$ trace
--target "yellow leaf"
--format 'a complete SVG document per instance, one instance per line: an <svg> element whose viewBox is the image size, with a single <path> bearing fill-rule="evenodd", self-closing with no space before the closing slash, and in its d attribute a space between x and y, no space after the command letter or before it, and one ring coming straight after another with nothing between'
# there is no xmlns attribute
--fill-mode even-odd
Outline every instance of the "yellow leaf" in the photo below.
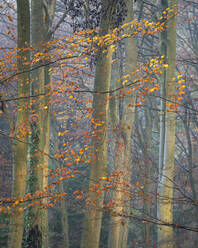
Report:
<svg viewBox="0 0 198 248"><path fill-rule="evenodd" d="M153 88L148 91L152 92L156 89L154 88Z"/></svg>

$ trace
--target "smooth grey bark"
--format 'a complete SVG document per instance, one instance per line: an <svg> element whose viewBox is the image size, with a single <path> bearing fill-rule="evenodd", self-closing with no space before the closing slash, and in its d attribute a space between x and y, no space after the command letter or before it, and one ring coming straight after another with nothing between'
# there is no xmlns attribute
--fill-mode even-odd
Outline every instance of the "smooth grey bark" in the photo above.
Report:
<svg viewBox="0 0 198 248"><path fill-rule="evenodd" d="M164 145L164 150L160 153L160 157L163 154L159 161L159 172L158 193L158 197L157 216L159 221L165 223L171 224L173 221L173 197L174 175L174 162L175 132L176 126L175 115L175 111L169 107L166 107L165 112L163 108L161 114L165 113L165 118L161 124L161 129L165 128L164 133L165 131L164 137L160 139L160 148ZM166 92L162 92L162 96L165 96L166 99L174 101L175 91L175 87L174 83L173 78L175 74L176 56L176 16L174 16L168 20L168 28L163 35L166 36L162 40L162 45L166 46L165 55L166 62L168 66L163 76L164 84L163 82L162 89ZM163 248L174 248L174 232L172 226L158 226L158 247ZM161 2L163 8L169 7L170 8L176 8L177 4L177 0L164 0Z"/></svg>
<svg viewBox="0 0 198 248"><path fill-rule="evenodd" d="M93 101L93 116L95 124L94 130L95 136L92 141L93 145L93 150L95 157L95 165L91 167L90 172L90 176L89 189L92 188L99 178L103 176L105 169L107 165L108 141L108 126L109 94L94 94ZM92 202L97 203L93 206L89 206L88 212L85 220L83 228L81 244L81 248L98 248L99 246L101 228L102 218L102 209L104 198L104 192L102 191L99 195L95 192L90 191L89 196ZM97 55L95 78L94 91L109 91L110 87L111 73L112 50L111 46L106 47L107 52L103 54L103 49L101 48ZM115 7L116 1L114 0L102 0L102 8L101 26L100 24L101 31L101 35L105 35L111 32L112 27L113 15Z"/></svg>

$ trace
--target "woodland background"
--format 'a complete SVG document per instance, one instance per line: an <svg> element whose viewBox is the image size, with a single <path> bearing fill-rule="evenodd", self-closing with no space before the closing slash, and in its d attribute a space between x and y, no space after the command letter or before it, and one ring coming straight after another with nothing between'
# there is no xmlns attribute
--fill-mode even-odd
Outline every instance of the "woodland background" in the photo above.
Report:
<svg viewBox="0 0 198 248"><path fill-rule="evenodd" d="M198 171L198 104L198 4L196 0L33 0L0 0L0 169L0 247L19 248L50 248L54 247L75 248L121 248L178 247L187 248L197 247L198 239L198 203L197 199L198 187L197 181Z"/></svg>

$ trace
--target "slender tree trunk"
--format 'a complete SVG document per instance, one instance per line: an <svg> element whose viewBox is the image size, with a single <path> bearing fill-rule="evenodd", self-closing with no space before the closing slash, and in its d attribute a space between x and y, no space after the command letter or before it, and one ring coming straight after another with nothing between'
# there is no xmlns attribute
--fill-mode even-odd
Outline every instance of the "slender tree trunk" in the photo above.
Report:
<svg viewBox="0 0 198 248"><path fill-rule="evenodd" d="M161 89L160 94L162 98L161 99L161 104L160 123L160 138L159 157L159 173L161 173L163 166L164 160L164 156L165 138L165 125L166 107L166 103L165 99L166 95L166 87L167 75L167 71L165 70L162 75L161 80ZM168 44L167 37L167 30L164 30L160 35L160 45L161 55L163 55L167 56L167 48ZM161 0L161 4L162 10L166 10L168 7L168 0Z"/></svg>
<svg viewBox="0 0 198 248"><path fill-rule="evenodd" d="M64 248L69 248L69 230L68 219L67 206L66 201L60 200L60 207L61 217L62 233L64 245ZM65 192L64 187L64 185L62 181L59 185L59 189L60 193L64 193Z"/></svg>
<svg viewBox="0 0 198 248"><path fill-rule="evenodd" d="M150 194L151 184L151 151L152 131L152 123L151 114L149 108L149 97L147 97L147 99L145 103L145 112L146 122L145 127L144 146L144 174L144 189L145 195L144 206L143 206L145 218L148 218L148 215L150 215L150 211L151 207L150 201L148 197L149 192ZM144 247L146 248L150 247L150 243L151 239L150 234L150 222L149 224L148 222L144 224Z"/></svg>
<svg viewBox="0 0 198 248"><path fill-rule="evenodd" d="M158 192L159 196L158 205L158 220L163 222L172 224L173 220L173 201L174 161L175 132L176 125L175 118L175 111L170 109L162 110L165 114L165 133L164 138L160 140L160 146L163 146L164 141L164 148L163 155L159 169L159 177ZM175 89L173 78L175 74L176 54L176 17L172 17L168 22L168 28L162 41L162 46L165 41L166 48L166 52L165 56L168 66L164 74L164 85L161 87L166 91L161 94L166 96L164 98L174 101ZM174 236L173 227L169 226L158 226L158 246L161 248L174 247ZM167 3L169 8L173 8L177 4L177 0L162 0L162 7L166 9ZM160 128L163 128L164 123L162 123Z"/></svg>
<svg viewBox="0 0 198 248"><path fill-rule="evenodd" d="M17 131L16 130L16 135L20 137L21 142L16 141L13 145L14 154L13 191L13 197L19 199L24 197L26 190L26 183L27 161L27 138L28 134L25 130L24 134L22 128L19 127ZM29 64L24 65L23 62L25 57L28 64L30 60L30 51L23 49L29 47L30 41L30 17L29 0L17 0L17 27L18 37L17 46L18 50L17 53L18 57L17 61L18 67L18 71L23 71L29 69ZM18 205L14 211L14 215L11 219L9 247L12 248L21 248L22 242L23 233L24 225L24 215L22 211L18 216L19 208L23 207L22 205ZM17 122L16 127L22 125L26 125L29 117L28 107L29 101L28 99L19 99L18 102ZM29 72L18 75L18 97L25 96L30 94L30 81Z"/></svg>
<svg viewBox="0 0 198 248"><path fill-rule="evenodd" d="M187 152L186 150L186 155L188 160L189 170L189 180L192 192L193 199L196 201L197 197L196 189L195 185L195 181L193 175L193 153L191 137L190 132L190 117L189 117L191 113L188 113L188 111L187 107L186 107L184 115L183 123L187 140L188 148ZM198 209L197 210L198 212Z"/></svg>
<svg viewBox="0 0 198 248"><path fill-rule="evenodd" d="M49 157L46 155L44 154L48 154L50 153L49 149L50 143L50 107L48 101L45 101L45 106L48 107L45 113L44 114L44 137L44 145L43 149L44 153L43 164L43 183L42 190L45 191L45 186L46 188L48 184L48 180L49 162ZM43 232L43 239L42 244L43 242L43 247L46 248L48 247L48 210L44 210L43 213L42 218ZM47 204L47 198L45 199L43 199L43 203L46 204Z"/></svg>
<svg viewBox="0 0 198 248"><path fill-rule="evenodd" d="M120 122L120 130L119 141L122 145L122 147L116 147L116 151L115 168L116 171L121 171L122 173L120 177L120 181L125 181L126 183L130 183L131 159L131 142L132 126L134 121L135 101L135 92L131 90L131 95L124 98L123 106L122 115ZM125 202L127 199L124 193L124 189L122 184L118 185L114 192L112 197L113 201L117 204L112 215L109 235L108 248L127 248L128 232L128 221L126 220L122 221L122 217L120 215L124 214L127 210L126 203ZM137 64L136 41L135 37L131 37L126 40L126 73L130 73L135 71ZM134 1L130 0L126 2L128 12L125 21L126 23L131 21L133 18L133 2ZM130 77L129 81L133 79Z"/></svg>
<svg viewBox="0 0 198 248"><path fill-rule="evenodd" d="M95 94L93 101L93 116L95 124L94 129L96 137L93 137L93 150L95 154L95 165L91 168L90 175L90 179L89 188L92 188L99 178L103 176L105 169L107 165L108 141L108 113L109 105L108 94ZM102 216L102 209L104 198L104 192L97 196L97 192L90 192L91 201L96 203L94 207L90 207L86 218L84 223L84 227L82 235L81 248L98 248L99 244L101 228ZM94 91L109 91L110 87L111 71L112 54L112 50L111 46L107 46L107 53L103 53L102 50L98 52L97 57L95 78ZM103 9L101 21L101 35L107 35L111 30L112 18L115 6L116 1L103 0Z"/></svg>
<svg viewBox="0 0 198 248"><path fill-rule="evenodd" d="M59 206L59 210L61 214L62 235L63 239L63 247L65 248L69 248L69 232L68 217L67 206L66 201L62 200L60 200ZM52 117L51 124L52 133L53 141L53 147L54 147L53 151L53 155L57 154L58 150L58 141L57 132L55 126L55 121ZM61 182L58 186L60 194L65 192L64 187L64 181L61 181ZM53 164L55 164L55 168L54 169L60 168L59 162L57 161L53 161Z"/></svg>

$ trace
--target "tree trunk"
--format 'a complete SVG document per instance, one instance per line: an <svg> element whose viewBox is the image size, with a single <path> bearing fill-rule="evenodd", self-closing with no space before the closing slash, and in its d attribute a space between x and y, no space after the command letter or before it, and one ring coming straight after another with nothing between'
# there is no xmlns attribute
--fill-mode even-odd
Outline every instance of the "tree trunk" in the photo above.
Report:
<svg viewBox="0 0 198 248"><path fill-rule="evenodd" d="M19 199L24 197L26 190L27 159L27 137L28 135L26 131L23 132L23 129L18 126L22 125L26 125L29 117L28 107L29 99L18 99L17 114L17 120L16 127L18 127L16 134L22 142L15 141L13 149L14 150L14 154L13 191L13 197ZM30 17L29 0L17 0L17 27L18 37L17 46L18 50L17 53L18 57L17 61L18 71L28 70L30 65L29 64L25 65L23 63L25 57L28 64L30 61L30 51L28 50L24 51L24 48L29 47L30 41ZM19 208L23 207L20 203L14 210L14 214L11 219L9 246L11 248L21 248L22 242L23 233L24 225L24 217L23 210L18 216ZM29 72L18 75L18 97L30 95L30 83L29 81L30 77Z"/></svg>
<svg viewBox="0 0 198 248"><path fill-rule="evenodd" d="M34 194L37 191L45 191L45 188L48 184L48 156L45 155L49 153L50 129L50 108L48 98L49 88L49 84L51 80L51 77L49 73L49 66L45 67L40 67L32 72L32 77L33 83L32 90L32 94L45 94L45 96L41 96L40 99L33 104L33 111L34 116L32 122L32 130L31 141L34 145L31 149L31 159L30 165L31 177L29 181L29 186L30 192ZM32 1L32 44L36 51L34 52L42 52L43 46L41 45L49 40L49 29L52 23L54 16L55 6L56 0L48 2L41 0L43 1ZM27 241L30 248L32 244L36 247L41 247L48 248L48 211L40 208L40 206L34 206L31 211L30 217L31 227L28 234ZM39 204L47 204L47 199L43 199ZM39 66L41 61L36 64Z"/></svg>
<svg viewBox="0 0 198 248"><path fill-rule="evenodd" d="M152 131L152 123L151 114L149 108L149 97L146 98L145 107L145 115L146 119L145 130L145 134L143 142L144 142L144 151L143 149L144 155L144 186L145 198L144 202L143 207L145 217L146 219L150 215L151 209L151 205L150 200L148 197L149 192L150 194L152 180L151 179L151 167L152 163L151 158L151 151ZM144 224L144 247L147 248L151 246L150 241L151 243L150 230L150 222L149 224L148 222Z"/></svg>
<svg viewBox="0 0 198 248"><path fill-rule="evenodd" d="M69 231L68 218L67 205L66 200L60 200L59 209L59 210L61 214L62 235L63 241L63 247L65 248L69 248ZM58 151L58 141L57 132L55 127L56 125L55 120L56 119L52 118L51 123L52 134L53 140L53 157ZM54 166L53 165L53 169L57 169L61 167L62 169L62 163L60 167L60 162L56 161L53 160L52 162ZM60 193L64 193L65 192L64 187L64 181L61 181L58 187Z"/></svg>
<svg viewBox="0 0 198 248"><path fill-rule="evenodd" d="M93 151L95 154L95 165L91 167L90 175L90 179L89 188L92 188L99 178L103 176L105 169L107 165L108 141L108 119L109 99L108 101L109 94L99 94L95 93L93 100L93 116L95 124L94 130L96 137L93 137ZM104 198L104 192L97 196L97 192L91 192L90 195L91 201L96 203L94 207L89 207L88 213L84 223L84 227L82 235L81 248L98 248L99 244L101 228L102 216L102 209ZM95 78L94 91L109 91L110 87L111 71L112 54L112 50L111 46L107 46L107 53L103 53L102 49L98 52L97 57ZM116 1L103 0L103 9L101 21L101 35L107 35L111 30L112 18L115 6Z"/></svg>
<svg viewBox="0 0 198 248"><path fill-rule="evenodd" d="M131 89L131 97L127 96L124 98L122 114L119 127L120 127L119 143L121 143L121 147L117 144L116 149L115 170L122 173L120 177L120 181L125 181L126 183L130 183L131 161L131 142L132 126L134 121L135 101L135 92ZM122 184L118 185L113 193L112 200L117 204L112 214L108 245L109 248L127 248L128 232L128 221L126 220L122 221L123 217L119 216L123 214L127 211L127 207L125 206L125 202L127 198L124 193L124 189ZM125 42L126 50L126 73L130 74L136 70L137 62L136 44L136 40L134 37L126 38L126 44ZM133 0L126 1L128 12L125 21L126 23L130 22L133 18ZM128 81L133 80L130 77Z"/></svg>
<svg viewBox="0 0 198 248"><path fill-rule="evenodd" d="M160 139L160 148L164 145L164 149L159 156L163 155L160 159L159 169L158 198L158 218L160 222L172 224L173 220L173 194L174 166L174 157L175 135L175 126L176 128L175 115L174 110L170 110L167 106L166 109L162 109L162 114L165 113L165 118L163 123L161 123L161 129L165 127L164 137ZM161 86L163 90L162 95L167 99L174 101L175 89L174 83L172 79L175 75L176 53L176 15L168 21L168 29L162 35L164 39L161 42L163 47L165 45L165 58L168 65L168 69L164 72L163 79L164 85ZM174 248L174 236L173 227L169 226L162 226L158 225L158 244L160 248ZM177 4L177 0L162 1L163 10L167 7L172 8Z"/></svg>

